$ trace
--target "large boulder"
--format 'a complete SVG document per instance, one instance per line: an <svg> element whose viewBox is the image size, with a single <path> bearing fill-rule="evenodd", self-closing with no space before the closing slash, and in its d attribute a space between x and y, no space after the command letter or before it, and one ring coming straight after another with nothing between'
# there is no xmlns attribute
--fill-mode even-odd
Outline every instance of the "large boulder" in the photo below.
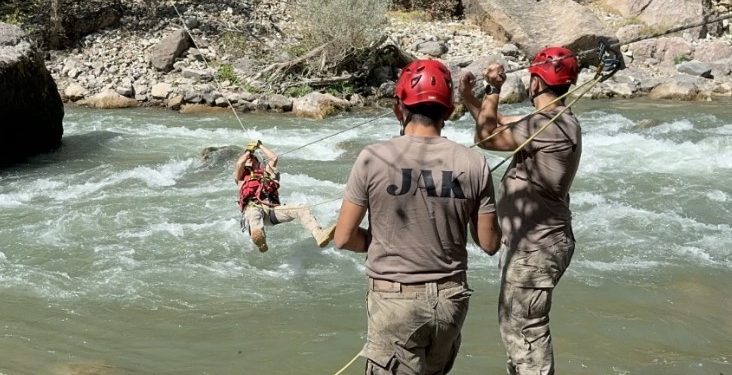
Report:
<svg viewBox="0 0 732 375"><path fill-rule="evenodd" d="M307 117L319 119L323 119L336 112L350 108L350 104L347 100L341 99L329 94L325 94L317 92L312 92L303 97L293 100L292 110L295 115L299 117Z"/></svg>
<svg viewBox="0 0 732 375"><path fill-rule="evenodd" d="M6 165L32 155L51 150L59 145L62 137L64 109L56 84L45 66L41 55L28 38L27 34L18 27L0 22L0 165Z"/></svg>
<svg viewBox="0 0 732 375"><path fill-rule="evenodd" d="M549 45L562 45L577 52L596 49L601 36L613 42L617 41L613 31L592 13L590 9L571 0L532 1L520 0L463 0L466 16L500 42L511 42L523 49L527 56L533 56L542 48ZM584 64L597 64L596 54L589 54L584 60Z"/></svg>
<svg viewBox="0 0 732 375"><path fill-rule="evenodd" d="M78 101L77 104L94 108L105 109L129 108L139 106L138 102L134 99L123 96L112 90L106 90L89 97Z"/></svg>
<svg viewBox="0 0 732 375"><path fill-rule="evenodd" d="M191 45L191 42L186 32L182 29L178 29L165 37L154 47L151 61L154 68L163 72L167 72L173 69L173 64L177 58L181 56Z"/></svg>
<svg viewBox="0 0 732 375"><path fill-rule="evenodd" d="M606 6L616 10L624 17L631 19L636 19L641 21L652 28L659 28L663 30L676 26L702 21L705 14L714 15L714 10L710 1L707 5L704 1L696 0L604 0ZM704 27L696 29L695 37L705 37L708 32L719 27L716 25L708 25ZM716 30L713 34L717 34Z"/></svg>
<svg viewBox="0 0 732 375"><path fill-rule="evenodd" d="M658 99L666 99L690 101L699 99L700 90L698 85L693 80L685 79L679 76L680 77L674 77L652 89L648 96L651 99L657 100Z"/></svg>

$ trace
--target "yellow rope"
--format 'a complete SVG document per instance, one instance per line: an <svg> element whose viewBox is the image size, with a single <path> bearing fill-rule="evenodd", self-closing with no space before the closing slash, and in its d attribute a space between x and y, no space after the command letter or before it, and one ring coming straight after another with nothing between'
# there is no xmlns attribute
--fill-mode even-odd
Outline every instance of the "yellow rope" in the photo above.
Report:
<svg viewBox="0 0 732 375"><path fill-rule="evenodd" d="M562 100L594 80L589 80L585 82L564 94L556 98L542 107L535 110L516 121L505 125L501 127L497 132L493 133L487 137L472 145L470 147L475 147L489 140L512 127L516 124L525 119L531 116L536 114L550 106Z"/></svg>
<svg viewBox="0 0 732 375"><path fill-rule="evenodd" d="M360 352L355 356L342 368L333 375L340 375L354 363L360 356Z"/></svg>
<svg viewBox="0 0 732 375"><path fill-rule="evenodd" d="M566 110L570 108L581 98L594 87L594 85L601 81L602 77L600 73L601 68L596 76L597 77L587 82L591 82L593 83L579 95L575 98L566 106L558 113L553 117L543 126L539 129L533 134L514 150L505 158L499 163L491 169L492 173L508 160L520 151L534 139L549 126L555 122L557 118L563 114Z"/></svg>

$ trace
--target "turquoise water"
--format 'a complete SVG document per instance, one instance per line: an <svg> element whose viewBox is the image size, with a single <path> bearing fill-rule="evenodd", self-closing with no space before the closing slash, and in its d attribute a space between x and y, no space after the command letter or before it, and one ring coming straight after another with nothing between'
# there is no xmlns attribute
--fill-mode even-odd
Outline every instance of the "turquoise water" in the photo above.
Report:
<svg viewBox="0 0 732 375"><path fill-rule="evenodd" d="M270 252L261 255L240 230L230 163L204 164L199 151L208 146L243 145L256 138L280 153L369 120L382 112L353 113L319 122L282 115L243 115L244 131L230 113L183 115L163 110L88 110L67 106L62 148L0 173L0 374L333 374L356 354L365 340L365 284L362 255L315 246L312 237L296 224L284 224L268 230ZM732 226L732 112L728 102L698 103L632 101L585 101L576 108L584 129L584 156L571 194L578 246L571 268L557 289L552 316L558 374L732 374ZM334 222L352 160L363 146L398 134L398 124L388 116L282 156L282 201L314 204L313 213L324 224ZM471 243L469 276L474 293L454 374L502 374L504 357L497 326L496 307L498 283L497 259L485 255ZM465 118L447 125L443 135L465 145L472 142L472 123ZM635 125L645 119L655 119L659 125L643 130ZM345 374L361 374L364 362L356 362ZM502 154L486 154L493 165L501 161ZM512 106L512 111L525 112L526 106Z"/></svg>

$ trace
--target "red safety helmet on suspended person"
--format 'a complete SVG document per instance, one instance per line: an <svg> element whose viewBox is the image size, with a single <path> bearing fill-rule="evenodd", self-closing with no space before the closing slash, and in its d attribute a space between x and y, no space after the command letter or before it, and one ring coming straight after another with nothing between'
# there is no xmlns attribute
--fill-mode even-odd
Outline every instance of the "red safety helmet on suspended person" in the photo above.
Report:
<svg viewBox="0 0 732 375"><path fill-rule="evenodd" d="M530 74L539 76L548 86L566 86L576 83L579 72L579 68L577 59L572 51L563 47L547 47L538 52L532 61L528 69Z"/></svg>
<svg viewBox="0 0 732 375"><path fill-rule="evenodd" d="M423 104L433 103L443 106L445 109L444 119L448 119L454 110L453 97L453 88L451 74L445 65L436 60L415 60L403 68L395 88L395 96L407 107Z"/></svg>

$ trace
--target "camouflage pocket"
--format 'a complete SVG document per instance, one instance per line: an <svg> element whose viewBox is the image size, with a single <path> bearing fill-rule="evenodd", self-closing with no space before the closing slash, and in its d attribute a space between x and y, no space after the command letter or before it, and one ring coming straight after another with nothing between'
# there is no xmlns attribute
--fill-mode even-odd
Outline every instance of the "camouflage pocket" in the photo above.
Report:
<svg viewBox="0 0 732 375"><path fill-rule="evenodd" d="M526 319L535 319L547 316L551 308L552 298L552 293L553 289L547 288L540 288L536 289L532 288L520 288L513 288L513 292L511 304L511 311L513 315Z"/></svg>

